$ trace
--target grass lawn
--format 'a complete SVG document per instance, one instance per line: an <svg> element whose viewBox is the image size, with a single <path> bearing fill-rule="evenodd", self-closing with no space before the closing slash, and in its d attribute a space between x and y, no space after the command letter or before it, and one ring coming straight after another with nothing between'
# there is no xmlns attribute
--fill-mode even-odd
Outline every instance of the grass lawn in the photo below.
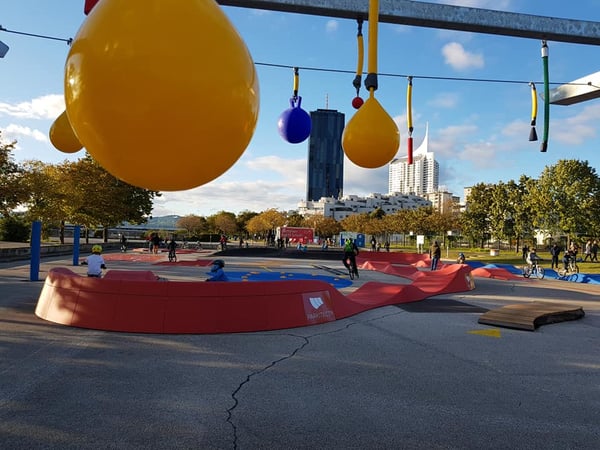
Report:
<svg viewBox="0 0 600 450"><path fill-rule="evenodd" d="M479 249L469 248L467 249L449 249L448 253L446 249L442 249L442 260L451 261L456 260L459 252L464 253L467 261L480 261L484 263L494 264L508 264L520 267L525 264L520 253L515 253L514 250L500 250L499 256L490 256L490 249ZM587 262L577 261L581 272L591 274L600 274L600 263L594 262ZM551 254L547 251L537 251L538 255L542 258L541 266L545 268L550 268L551 260ZM415 248L404 248L400 251L415 251ZM563 254L561 253L559 262L562 266L562 258ZM578 254L578 259L583 258L582 254Z"/></svg>

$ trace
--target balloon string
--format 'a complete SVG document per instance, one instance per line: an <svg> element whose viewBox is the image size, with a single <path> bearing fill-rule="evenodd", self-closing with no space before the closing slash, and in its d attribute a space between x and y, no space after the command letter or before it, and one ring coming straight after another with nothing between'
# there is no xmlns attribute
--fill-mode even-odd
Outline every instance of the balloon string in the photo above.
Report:
<svg viewBox="0 0 600 450"><path fill-rule="evenodd" d="M542 54L544 77L544 124L543 139L541 145L540 152L546 152L548 145L549 122L550 99L549 80L548 55L548 46L545 40L542 43Z"/></svg>

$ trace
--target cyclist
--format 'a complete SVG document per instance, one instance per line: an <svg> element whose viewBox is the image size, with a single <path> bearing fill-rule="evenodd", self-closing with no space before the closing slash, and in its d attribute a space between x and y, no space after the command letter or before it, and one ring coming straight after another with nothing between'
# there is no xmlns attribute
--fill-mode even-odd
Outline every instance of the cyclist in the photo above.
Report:
<svg viewBox="0 0 600 450"><path fill-rule="evenodd" d="M536 248L531 248L527 256L526 261L529 266L532 267L538 264L538 262L542 259L537 255L536 250Z"/></svg>
<svg viewBox="0 0 600 450"><path fill-rule="evenodd" d="M121 250L122 252L126 252L127 250L127 239L125 235L126 234L122 234L120 240L121 246Z"/></svg>
<svg viewBox="0 0 600 450"><path fill-rule="evenodd" d="M563 260L563 267L565 272L569 271L569 266L571 262L576 262L576 254L578 253L570 248L565 252L562 262Z"/></svg>
<svg viewBox="0 0 600 450"><path fill-rule="evenodd" d="M457 263L460 264L464 264L465 262L465 257L464 253L460 252L459 254L458 252Z"/></svg>
<svg viewBox="0 0 600 450"><path fill-rule="evenodd" d="M169 242L168 247L168 258L170 262L175 261L176 261L176 251L177 245L176 241L172 238Z"/></svg>
<svg viewBox="0 0 600 450"><path fill-rule="evenodd" d="M359 277L356 262L356 257L359 253L359 250L355 242L350 238L345 239L344 249L343 264L349 271L352 277L353 276ZM350 263L347 262L350 261Z"/></svg>

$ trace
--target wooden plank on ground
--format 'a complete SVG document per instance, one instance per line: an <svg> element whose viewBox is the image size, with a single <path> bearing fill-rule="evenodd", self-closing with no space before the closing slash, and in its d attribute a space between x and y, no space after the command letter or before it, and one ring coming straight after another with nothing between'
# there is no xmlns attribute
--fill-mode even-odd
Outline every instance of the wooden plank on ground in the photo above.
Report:
<svg viewBox="0 0 600 450"><path fill-rule="evenodd" d="M577 306L569 304L534 301L534 302L510 305L505 306L501 308L488 311L479 317L478 323L496 326L532 331L542 325L571 320L576 320L582 318L585 314L581 306Z"/></svg>

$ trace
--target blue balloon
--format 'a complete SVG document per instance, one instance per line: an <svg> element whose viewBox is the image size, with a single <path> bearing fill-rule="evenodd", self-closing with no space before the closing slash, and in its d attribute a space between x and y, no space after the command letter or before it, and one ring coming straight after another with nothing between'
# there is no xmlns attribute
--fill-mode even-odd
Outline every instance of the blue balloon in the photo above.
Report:
<svg viewBox="0 0 600 450"><path fill-rule="evenodd" d="M301 103L301 97L297 97L297 104L294 97L290 99L290 108L285 110L280 116L278 122L278 126L279 132L283 139L290 143L295 144L302 142L307 139L310 135L312 124L310 116L307 112L300 107Z"/></svg>

